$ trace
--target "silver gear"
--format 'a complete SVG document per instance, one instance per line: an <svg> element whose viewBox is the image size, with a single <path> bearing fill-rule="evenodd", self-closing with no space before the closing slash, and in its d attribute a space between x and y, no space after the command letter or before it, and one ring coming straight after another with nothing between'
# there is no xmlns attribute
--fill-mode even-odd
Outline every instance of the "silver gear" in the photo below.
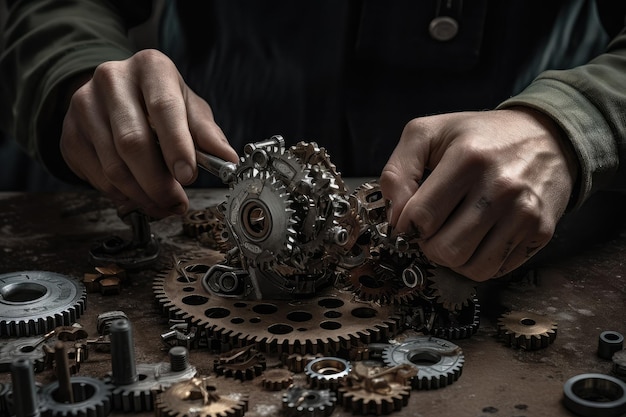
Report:
<svg viewBox="0 0 626 417"><path fill-rule="evenodd" d="M297 386L291 386L282 397L283 409L284 414L289 417L303 416L308 417L327 417L333 412L337 398L335 393L327 389L309 389Z"/></svg>
<svg viewBox="0 0 626 417"><path fill-rule="evenodd" d="M412 388L417 389L437 389L452 384L460 377L464 361L464 356L460 347L446 340L427 336L419 336L406 339L403 343L387 347L383 352L383 360L387 366L395 366L405 364L412 365L418 369L418 375L412 379Z"/></svg>
<svg viewBox="0 0 626 417"><path fill-rule="evenodd" d="M243 417L248 407L248 395L241 393L230 393L226 395L220 393L217 389L217 384L210 378L193 378L189 380L178 382L156 396L155 411L156 417L180 417L184 416L205 417Z"/></svg>
<svg viewBox="0 0 626 417"><path fill-rule="evenodd" d="M175 268L154 280L153 289L157 300L168 317L193 321L198 327L208 329L216 340L226 340L234 346L256 345L261 352L332 354L346 344L361 342L367 343L376 342L395 335L400 321L393 306L382 306L355 301L351 293L328 287L308 298L299 300L244 300L221 297L210 294L203 289L201 278L210 267L222 260L222 253L208 251L205 257L181 264L189 279L184 278Z"/></svg>
<svg viewBox="0 0 626 417"><path fill-rule="evenodd" d="M59 388L59 383L56 381L41 388L39 392L39 409L42 416L59 417L106 417L111 411L111 385L94 378L79 376L73 376L70 380L74 397L74 403L63 403L56 400L56 393Z"/></svg>
<svg viewBox="0 0 626 417"><path fill-rule="evenodd" d="M84 312L86 299L86 291L84 285L78 281L65 275L44 271L23 271L0 275L0 307L2 307L0 315L0 336L15 336L20 337L44 334L59 326L65 326L73 324L80 316Z"/></svg>
<svg viewBox="0 0 626 417"><path fill-rule="evenodd" d="M309 384L311 388L320 389L331 389L336 390L340 385L342 380L348 376L352 368L350 362L341 358L335 357L321 357L313 360L308 363L305 368L305 373Z"/></svg>

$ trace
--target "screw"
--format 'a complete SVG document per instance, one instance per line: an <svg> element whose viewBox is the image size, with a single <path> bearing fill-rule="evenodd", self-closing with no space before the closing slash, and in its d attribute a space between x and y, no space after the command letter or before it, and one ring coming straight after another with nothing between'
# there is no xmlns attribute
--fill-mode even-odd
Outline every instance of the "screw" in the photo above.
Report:
<svg viewBox="0 0 626 417"><path fill-rule="evenodd" d="M181 372L187 370L189 367L188 356L188 352L186 348L182 346L173 347L169 350L170 368L172 372Z"/></svg>
<svg viewBox="0 0 626 417"><path fill-rule="evenodd" d="M33 367L30 360L21 358L13 361L10 368L11 370L14 410L16 417L36 417L40 416Z"/></svg>

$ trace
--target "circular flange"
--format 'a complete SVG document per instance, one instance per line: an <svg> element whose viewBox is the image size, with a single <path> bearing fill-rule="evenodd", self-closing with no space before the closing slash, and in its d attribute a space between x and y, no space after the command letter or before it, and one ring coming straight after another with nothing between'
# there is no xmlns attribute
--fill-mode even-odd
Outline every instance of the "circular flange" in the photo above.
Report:
<svg viewBox="0 0 626 417"><path fill-rule="evenodd" d="M57 401L59 386L58 380L41 388L39 396L39 407L42 416L50 416L55 417L59 416L90 417L106 417L111 411L111 386L95 378L83 377L74 376L70 378L74 399L74 403L68 403Z"/></svg>
<svg viewBox="0 0 626 417"><path fill-rule="evenodd" d="M322 358L317 358L308 363L305 368L305 373L311 388L322 389L330 388L331 389L337 389L342 380L347 377L351 370L351 365L349 361L336 357L320 357Z"/></svg>
<svg viewBox="0 0 626 417"><path fill-rule="evenodd" d="M608 360L612 359L614 353L619 351L623 349L624 336L620 333L616 331L604 331L599 335L598 348L597 353L600 358Z"/></svg>
<svg viewBox="0 0 626 417"><path fill-rule="evenodd" d="M171 270L163 277L156 278L153 287L157 299L167 316L191 321L195 326L207 328L216 339L225 341L234 346L243 346L254 344L262 352L332 354L340 349L342 344L356 342L370 343L395 336L400 319L393 306L381 306L354 300L352 293L331 288L323 289L310 298L287 300L245 300L221 297L207 293L202 286L201 279L209 268L223 259L223 254L209 250L206 257L188 262L180 266L186 270L187 279L175 270Z"/></svg>
<svg viewBox="0 0 626 417"><path fill-rule="evenodd" d="M626 383L616 378L602 374L589 373L575 376L566 381L564 385L564 394L563 403L569 410L578 415L585 417L615 417L620 416L626 412Z"/></svg>
<svg viewBox="0 0 626 417"><path fill-rule="evenodd" d="M403 343L387 347L383 353L383 360L387 366L394 366L408 364L418 369L418 375L412 379L412 388L417 389L434 389L443 387L451 384L457 380L461 374L464 361L464 356L460 347L446 340L427 336L419 336L406 339Z"/></svg>
<svg viewBox="0 0 626 417"><path fill-rule="evenodd" d="M0 336L28 336L44 334L59 326L67 326L73 324L85 310L86 292L84 285L76 280L64 275L45 271L22 271L0 275Z"/></svg>

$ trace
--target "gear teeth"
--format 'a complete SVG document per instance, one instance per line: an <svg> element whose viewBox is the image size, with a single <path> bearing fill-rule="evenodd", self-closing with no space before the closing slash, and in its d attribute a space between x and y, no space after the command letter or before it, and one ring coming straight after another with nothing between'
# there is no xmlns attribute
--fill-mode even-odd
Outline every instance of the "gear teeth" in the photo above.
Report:
<svg viewBox="0 0 626 417"><path fill-rule="evenodd" d="M292 385L293 381L293 377L290 371L286 369L271 369L264 372L263 376L262 385L264 389L271 391L279 391L283 389L287 388Z"/></svg>
<svg viewBox="0 0 626 417"><path fill-rule="evenodd" d="M512 311L501 316L498 321L498 333L504 343L509 346L515 348L520 348L528 350L537 350L547 347L554 342L557 334L557 324L548 317L534 313L518 311Z"/></svg>
<svg viewBox="0 0 626 417"><path fill-rule="evenodd" d="M354 390L347 387L340 387L338 391L338 399L346 410L350 411L354 414L365 415L385 415L390 414L395 411L399 411L408 404L411 390L410 387L403 386L399 384L390 384L389 391L383 394L362 389Z"/></svg>

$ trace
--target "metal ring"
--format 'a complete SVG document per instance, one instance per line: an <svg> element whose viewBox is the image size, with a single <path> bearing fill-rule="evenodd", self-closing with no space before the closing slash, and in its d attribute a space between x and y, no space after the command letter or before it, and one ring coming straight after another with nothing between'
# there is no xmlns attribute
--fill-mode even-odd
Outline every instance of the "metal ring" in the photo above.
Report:
<svg viewBox="0 0 626 417"><path fill-rule="evenodd" d="M611 360L614 353L623 349L624 336L620 333L615 331L604 331L599 335L598 349L597 353L600 358L608 360Z"/></svg>
<svg viewBox="0 0 626 417"><path fill-rule="evenodd" d="M566 381L564 385L564 396L563 403L569 410L578 415L585 417L616 417L621 415L626 412L626 383L616 378L602 374L590 373L575 376Z"/></svg>

